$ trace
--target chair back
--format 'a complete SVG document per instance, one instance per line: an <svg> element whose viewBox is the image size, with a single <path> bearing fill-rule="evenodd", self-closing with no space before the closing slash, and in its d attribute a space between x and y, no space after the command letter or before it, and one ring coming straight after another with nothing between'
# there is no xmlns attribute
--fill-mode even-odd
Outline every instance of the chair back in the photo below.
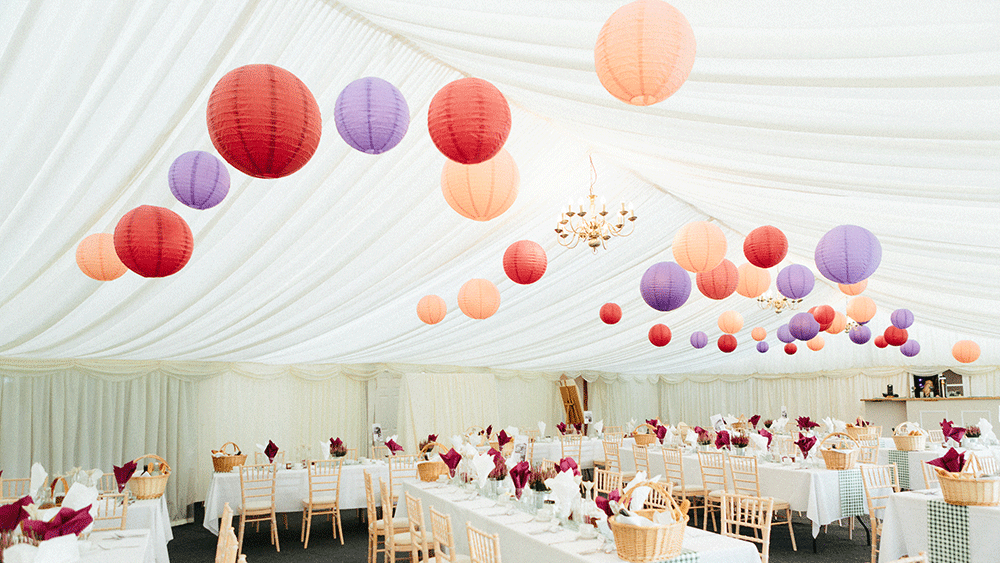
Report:
<svg viewBox="0 0 1000 563"><path fill-rule="evenodd" d="M650 470L647 446L636 443L633 446L633 452L636 471L644 471L648 475L650 474Z"/></svg>
<svg viewBox="0 0 1000 563"><path fill-rule="evenodd" d="M554 470L558 464L556 461L545 459L543 459L539 466L541 470L545 470L550 469Z"/></svg>
<svg viewBox="0 0 1000 563"><path fill-rule="evenodd" d="M612 490L617 490L621 491L623 478L622 473L605 469L595 469L594 478L594 491L596 495L601 495L608 496Z"/></svg>
<svg viewBox="0 0 1000 563"><path fill-rule="evenodd" d="M686 498L684 473L682 455L684 454L680 448L664 448L662 452L665 474L666 479L673 484L674 494L682 500Z"/></svg>
<svg viewBox="0 0 1000 563"><path fill-rule="evenodd" d="M887 465L870 465L866 464L860 466L864 488L868 503L870 520L881 520L882 514L887 505L888 499L892 494L900 491L897 468L895 464Z"/></svg>
<svg viewBox="0 0 1000 563"><path fill-rule="evenodd" d="M758 467L756 457L750 456L730 456L729 460L730 474L733 492L737 495L756 497L760 497Z"/></svg>
<svg viewBox="0 0 1000 563"><path fill-rule="evenodd" d="M699 451L697 453L702 476L703 487L705 492L713 490L726 490L725 454L723 452Z"/></svg>
<svg viewBox="0 0 1000 563"><path fill-rule="evenodd" d="M125 530L128 506L128 499L124 493L114 493L112 494L100 494L97 499L96 504L96 513L93 518L93 531L112 530Z"/></svg>
<svg viewBox="0 0 1000 563"><path fill-rule="evenodd" d="M470 559L471 563L501 563L499 536L498 534L490 535L472 526L471 523L467 523L467 531L470 550Z"/></svg>
<svg viewBox="0 0 1000 563"><path fill-rule="evenodd" d="M114 494L118 492L117 482L113 473L103 473L98 482L97 488L99 493Z"/></svg>
<svg viewBox="0 0 1000 563"><path fill-rule="evenodd" d="M933 429L928 431L929 435L928 441L934 443L943 443L945 440L942 430L938 429Z"/></svg>
<svg viewBox="0 0 1000 563"><path fill-rule="evenodd" d="M621 472L620 449L621 441L606 438L602 441L605 459L605 468L611 471L617 472Z"/></svg>
<svg viewBox="0 0 1000 563"><path fill-rule="evenodd" d="M261 452L254 452L254 464L261 465L265 464L270 463L267 458L265 454ZM285 450L280 450L274 455L273 463L280 465L285 465Z"/></svg>
<svg viewBox="0 0 1000 563"><path fill-rule="evenodd" d="M605 425L603 428L603 432L606 438L609 433L621 433L624 437L624 431L622 425Z"/></svg>
<svg viewBox="0 0 1000 563"><path fill-rule="evenodd" d="M309 502L314 505L333 504L339 504L339 489L343 458L335 458L328 460L316 460L309 462L308 474L309 492Z"/></svg>
<svg viewBox="0 0 1000 563"><path fill-rule="evenodd" d="M347 448L347 452L343 459L348 459L356 461L358 460L358 448Z"/></svg>
<svg viewBox="0 0 1000 563"><path fill-rule="evenodd" d="M969 452L971 459L968 466L968 471L977 475L985 475L989 476L996 475L998 471L998 465L995 457L989 453L979 453Z"/></svg>
<svg viewBox="0 0 1000 563"><path fill-rule="evenodd" d="M789 436L780 435L774 437L772 449L774 451L781 457L794 457L799 454L798 448L795 444L795 441Z"/></svg>
<svg viewBox="0 0 1000 563"><path fill-rule="evenodd" d="M879 444L879 439L875 438L870 438L866 439L860 439L856 440L859 446L859 454L858 463L874 464L877 463Z"/></svg>
<svg viewBox="0 0 1000 563"><path fill-rule="evenodd" d="M367 470L363 471L365 484L366 500L366 511L367 521L370 529L374 529L378 521L377 510L378 505L375 498L373 483L371 474Z"/></svg>
<svg viewBox="0 0 1000 563"><path fill-rule="evenodd" d="M537 428L533 429L525 429L520 429L520 433L527 436L529 438L540 438L540 433Z"/></svg>
<svg viewBox="0 0 1000 563"><path fill-rule="evenodd" d="M769 497L764 498L725 493L722 497L722 526L723 534L730 537L761 544L761 563L767 563L769 559L769 550L771 523L773 511L773 499Z"/></svg>
<svg viewBox="0 0 1000 563"><path fill-rule="evenodd" d="M609 431L605 428L603 439L608 441L612 441L617 443L620 445L623 441L626 434L621 431Z"/></svg>
<svg viewBox="0 0 1000 563"><path fill-rule="evenodd" d="M407 491L405 494L405 501L407 509L407 516L410 535L412 539L411 544L411 561L415 562L426 560L428 553L427 538L425 533L426 529L424 523L422 504L421 499L412 496Z"/></svg>
<svg viewBox="0 0 1000 563"><path fill-rule="evenodd" d="M384 459L389 457L390 453L388 447L383 444L377 444L373 446L373 459Z"/></svg>
<svg viewBox="0 0 1000 563"><path fill-rule="evenodd" d="M8 501L4 504L20 499L29 494L30 478L19 478L17 479L0 479L0 499Z"/></svg>
<svg viewBox="0 0 1000 563"><path fill-rule="evenodd" d="M417 464L419 455L415 454L399 454L395 455L390 455L388 459L390 493L393 498L398 498L398 492L402 482L406 480L416 480L418 476Z"/></svg>
<svg viewBox="0 0 1000 563"><path fill-rule="evenodd" d="M429 510L431 522L434 554L434 561L437 563L444 561L454 563L457 559L454 547L454 540L452 524L450 515L439 512L430 506Z"/></svg>
<svg viewBox="0 0 1000 563"><path fill-rule="evenodd" d="M562 458L572 457L578 465L582 465L582 435L574 434L572 435L565 435L560 437L561 455Z"/></svg>
<svg viewBox="0 0 1000 563"><path fill-rule="evenodd" d="M241 510L244 514L268 512L273 511L275 499L276 469L275 464L259 464L247 465L240 465L241 503Z"/></svg>
<svg viewBox="0 0 1000 563"><path fill-rule="evenodd" d="M237 542L233 542L232 558L228 558L229 544L228 539L230 535L235 539L236 538L232 523L233 517L233 511L228 502L226 502L222 513L217 542L216 556L215 559L216 563L233 563L235 557L238 550ZM226 534L227 531L232 534Z"/></svg>
<svg viewBox="0 0 1000 563"><path fill-rule="evenodd" d="M921 461L922 471L927 489L940 488L940 484L938 479L938 475L934 467L925 461Z"/></svg>
<svg viewBox="0 0 1000 563"><path fill-rule="evenodd" d="M654 487L650 487L650 491L643 505L644 509L667 510L673 509L672 490L672 483L667 482L662 484L663 492L658 488Z"/></svg>

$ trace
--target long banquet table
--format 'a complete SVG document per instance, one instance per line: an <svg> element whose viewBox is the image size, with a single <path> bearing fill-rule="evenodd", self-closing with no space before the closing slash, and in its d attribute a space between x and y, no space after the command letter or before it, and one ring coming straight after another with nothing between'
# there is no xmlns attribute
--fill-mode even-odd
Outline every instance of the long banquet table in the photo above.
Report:
<svg viewBox="0 0 1000 563"><path fill-rule="evenodd" d="M927 552L931 563L951 563L957 561L966 561L970 563L994 563L998 560L997 547L1000 543L1000 507L966 506L951 505L944 502L939 491L925 492L903 492L893 494L889 497L885 511L879 558L879 563L887 563L907 554L914 555L922 551Z"/></svg>
<svg viewBox="0 0 1000 563"><path fill-rule="evenodd" d="M214 473L206 493L203 526L217 536L219 532L219 521L226 501L237 515L241 504L241 494L239 469L226 473ZM376 488L380 476L388 481L388 467L384 461L369 461L368 463L346 464L342 467L339 496L341 509L365 508L367 504L366 498L363 472L367 471L372 475ZM302 499L308 498L308 469L279 469L276 479L275 504L277 513L302 512ZM379 496L376 491L376 502Z"/></svg>
<svg viewBox="0 0 1000 563"><path fill-rule="evenodd" d="M465 526L467 522L490 534L499 534L502 558L506 561L621 563L616 553L592 552L600 543L595 539L577 539L577 531L565 530L553 533L544 531L550 523L530 522L531 515L518 511L513 514L503 514L493 501L480 497L466 501L469 492L449 484L406 481L403 490L421 499L425 523L429 522L429 508L433 506L437 510L451 515L453 530L457 552L469 553L468 541ZM686 552L696 552L696 556L688 560L704 563L759 563L760 559L756 547L751 543L687 526L683 546ZM396 517L406 516L405 503L400 502Z"/></svg>

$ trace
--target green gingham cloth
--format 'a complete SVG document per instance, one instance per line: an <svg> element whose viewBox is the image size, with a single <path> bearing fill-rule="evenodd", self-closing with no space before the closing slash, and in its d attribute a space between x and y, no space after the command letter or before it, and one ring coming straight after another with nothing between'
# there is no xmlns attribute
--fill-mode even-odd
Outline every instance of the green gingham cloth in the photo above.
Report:
<svg viewBox="0 0 1000 563"><path fill-rule="evenodd" d="M681 553L677 556L661 562L659 563L699 563L700 557L698 553L683 547Z"/></svg>
<svg viewBox="0 0 1000 563"><path fill-rule="evenodd" d="M860 469L838 470L841 517L850 517L867 514L867 507L864 495L862 478L860 473Z"/></svg>
<svg viewBox="0 0 1000 563"><path fill-rule="evenodd" d="M934 500L929 500L927 516L928 544L928 555L931 563L969 563L970 559L969 536L969 516L968 507L948 504L942 501Z"/></svg>
<svg viewBox="0 0 1000 563"><path fill-rule="evenodd" d="M909 469L909 452L897 450L887 450L889 463L897 466L899 485L902 490L910 490Z"/></svg>

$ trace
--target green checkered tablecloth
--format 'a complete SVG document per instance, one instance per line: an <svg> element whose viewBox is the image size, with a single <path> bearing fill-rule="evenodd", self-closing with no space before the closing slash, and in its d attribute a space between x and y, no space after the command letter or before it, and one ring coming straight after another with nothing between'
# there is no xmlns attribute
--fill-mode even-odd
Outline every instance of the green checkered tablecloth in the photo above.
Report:
<svg viewBox="0 0 1000 563"><path fill-rule="evenodd" d="M902 490L910 490L909 467L909 452L897 450L887 450L888 456L888 460L890 464L896 464L898 473L899 485Z"/></svg>
<svg viewBox="0 0 1000 563"><path fill-rule="evenodd" d="M841 512L841 517L850 517L867 514L867 508L864 496L862 478L860 473L860 469L853 469L838 471Z"/></svg>
<svg viewBox="0 0 1000 563"><path fill-rule="evenodd" d="M659 562L662 563L697 563L700 561L700 557L698 553L692 550L682 548L682 553L673 558Z"/></svg>
<svg viewBox="0 0 1000 563"><path fill-rule="evenodd" d="M970 559L969 538L969 518L968 507L948 504L942 501L934 500L928 500L927 525L928 535L927 539L929 559L931 563L969 563Z"/></svg>

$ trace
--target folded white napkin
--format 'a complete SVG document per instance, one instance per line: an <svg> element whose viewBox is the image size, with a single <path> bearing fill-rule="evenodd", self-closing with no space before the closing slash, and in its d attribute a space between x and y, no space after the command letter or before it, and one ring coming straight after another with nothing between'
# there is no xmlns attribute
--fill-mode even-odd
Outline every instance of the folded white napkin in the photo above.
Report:
<svg viewBox="0 0 1000 563"><path fill-rule="evenodd" d="M834 428L835 432L846 432L847 424L845 421L837 419L833 419Z"/></svg>
<svg viewBox="0 0 1000 563"><path fill-rule="evenodd" d="M77 535L65 535L41 542L38 547L38 551L35 558L35 563L72 563L80 560L79 544Z"/></svg>
<svg viewBox="0 0 1000 563"><path fill-rule="evenodd" d="M835 433L835 426L833 421L831 417L824 417L821 422L826 426L826 430L827 434Z"/></svg>
<svg viewBox="0 0 1000 563"><path fill-rule="evenodd" d="M266 446L259 443L256 443L256 446L260 453L263 454L265 453Z"/></svg>
<svg viewBox="0 0 1000 563"><path fill-rule="evenodd" d="M330 451L329 442L325 442L321 441L320 443L320 449L323 460L330 460Z"/></svg>
<svg viewBox="0 0 1000 563"><path fill-rule="evenodd" d="M785 427L788 423L788 419L784 417L778 419L773 421L770 431L773 433L778 433L784 431Z"/></svg>
<svg viewBox="0 0 1000 563"><path fill-rule="evenodd" d="M45 486L48 474L40 463L36 462L31 466L31 474L29 486L29 493L37 503L41 500L41 488Z"/></svg>
<svg viewBox="0 0 1000 563"><path fill-rule="evenodd" d="M607 539L613 539L613 533L611 530L606 517L597 520L597 526L598 530L603 537Z"/></svg>
<svg viewBox="0 0 1000 563"><path fill-rule="evenodd" d="M457 451L461 453L464 442L464 437L460 435L453 435L451 438L452 446Z"/></svg>
<svg viewBox="0 0 1000 563"><path fill-rule="evenodd" d="M545 435L546 423L542 421L539 421L537 425L539 430L539 437L544 437Z"/></svg>
<svg viewBox="0 0 1000 563"><path fill-rule="evenodd" d="M990 422L983 418L981 418L977 424L981 431L980 442L988 445L997 444L997 437Z"/></svg>
<svg viewBox="0 0 1000 563"><path fill-rule="evenodd" d="M507 435L512 438L517 436L520 432L519 428L515 426L509 426L505 428L505 430Z"/></svg>
<svg viewBox="0 0 1000 563"><path fill-rule="evenodd" d="M469 443L462 444L461 450L458 450L461 454L463 458L472 459L479 454L478 449L473 445Z"/></svg>
<svg viewBox="0 0 1000 563"><path fill-rule="evenodd" d="M685 443L692 445L696 443L697 439L697 434L693 430L689 428L686 433L686 435L684 438Z"/></svg>
<svg viewBox="0 0 1000 563"><path fill-rule="evenodd" d="M559 518L567 518L572 510L574 499L580 499L579 482L571 471L565 471L557 474L556 477L545 480L546 486L551 490L556 502L556 513Z"/></svg>
<svg viewBox="0 0 1000 563"><path fill-rule="evenodd" d="M665 434L664 439L664 444L672 444L675 439L674 429L672 427L668 427Z"/></svg>
<svg viewBox="0 0 1000 563"><path fill-rule="evenodd" d="M70 508L77 511L90 505L90 513L92 517L97 517L97 501L99 492L96 487L87 486L80 483L74 483L67 492L64 498L61 506L65 508ZM92 523L80 533L89 533L93 527Z"/></svg>
<svg viewBox="0 0 1000 563"><path fill-rule="evenodd" d="M599 434L602 433L604 425L603 420L602 418L600 421L594 423L593 426L595 432Z"/></svg>
<svg viewBox="0 0 1000 563"><path fill-rule="evenodd" d="M728 415L724 417L724 421L725 425L730 425L739 422L739 418L735 416L731 413L728 414Z"/></svg>
<svg viewBox="0 0 1000 563"><path fill-rule="evenodd" d="M487 453L477 454L472 458L472 468L475 473L475 477L477 480L479 488L484 488L489 475L495 466L495 464L493 456Z"/></svg>
<svg viewBox="0 0 1000 563"><path fill-rule="evenodd" d="M626 429L628 434L634 431L637 425L637 421L635 418L631 418L628 423L628 424Z"/></svg>
<svg viewBox="0 0 1000 563"><path fill-rule="evenodd" d="M715 414L710 417L710 422L714 430L717 431L724 429L725 424L725 420L722 414L721 413Z"/></svg>
<svg viewBox="0 0 1000 563"><path fill-rule="evenodd" d="M617 515L616 522L642 527L651 527L655 525L654 522L642 516L635 514L628 516Z"/></svg>
<svg viewBox="0 0 1000 563"><path fill-rule="evenodd" d="M748 436L750 443L749 447L751 451L758 452L766 452L768 448L768 442L767 438L759 434L755 433L750 433Z"/></svg>

